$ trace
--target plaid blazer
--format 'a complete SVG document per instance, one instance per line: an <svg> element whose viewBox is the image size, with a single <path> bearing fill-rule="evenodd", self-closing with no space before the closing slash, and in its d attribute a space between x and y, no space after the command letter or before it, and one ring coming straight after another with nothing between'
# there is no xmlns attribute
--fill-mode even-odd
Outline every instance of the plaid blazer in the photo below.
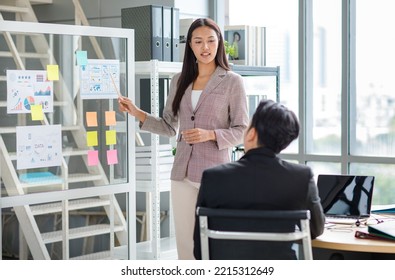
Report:
<svg viewBox="0 0 395 280"><path fill-rule="evenodd" d="M241 76L231 71L227 71L218 66L208 82L200 97L195 109L193 111L191 98L192 94L192 83L187 89L181 101L179 111L176 117L172 111L172 104L175 94L180 73L176 74L173 78L170 85L170 90L165 107L163 111L163 117L159 118L152 115L148 114L146 120L139 126L143 130L170 137L175 136L178 132L177 141L177 149L171 175L172 180L182 180L187 177L190 181L200 183L202 174L205 169L230 161L231 148L242 143L243 134L248 125L247 100L243 80ZM217 141L211 141L195 144L188 144L182 140L180 132L192 128L199 128L215 131Z"/></svg>

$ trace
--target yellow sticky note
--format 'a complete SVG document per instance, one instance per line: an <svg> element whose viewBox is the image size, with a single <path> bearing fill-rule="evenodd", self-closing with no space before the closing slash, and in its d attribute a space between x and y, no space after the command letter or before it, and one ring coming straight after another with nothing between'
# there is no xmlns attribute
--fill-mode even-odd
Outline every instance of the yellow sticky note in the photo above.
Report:
<svg viewBox="0 0 395 280"><path fill-rule="evenodd" d="M45 119L44 118L44 113L43 115L42 105L40 104L36 105L30 105L31 107L31 112L32 120L34 121L39 120L37 121Z"/></svg>
<svg viewBox="0 0 395 280"><path fill-rule="evenodd" d="M97 146L98 144L98 136L97 131L88 131L87 134L87 146Z"/></svg>
<svg viewBox="0 0 395 280"><path fill-rule="evenodd" d="M59 80L59 66L57 65L47 65L47 78L49 81L54 80Z"/></svg>
<svg viewBox="0 0 395 280"><path fill-rule="evenodd" d="M116 125L116 116L115 111L106 111L105 114L105 118L106 126L111 126Z"/></svg>
<svg viewBox="0 0 395 280"><path fill-rule="evenodd" d="M98 126L97 119L97 112L86 112L86 122L88 127L96 127Z"/></svg>
<svg viewBox="0 0 395 280"><path fill-rule="evenodd" d="M107 131L106 132L106 145L115 145L116 143L116 131L114 130L109 130Z"/></svg>

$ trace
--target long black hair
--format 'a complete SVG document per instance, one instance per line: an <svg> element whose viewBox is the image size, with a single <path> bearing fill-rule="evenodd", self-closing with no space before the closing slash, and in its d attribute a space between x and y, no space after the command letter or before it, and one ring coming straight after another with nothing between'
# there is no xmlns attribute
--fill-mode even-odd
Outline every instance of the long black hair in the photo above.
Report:
<svg viewBox="0 0 395 280"><path fill-rule="evenodd" d="M174 100L173 99L172 110L174 115L177 115L183 95L190 84L197 78L198 74L198 67L196 62L196 58L190 46L193 31L199 27L206 26L212 29L216 32L218 39L218 46L217 53L215 59L215 64L220 66L226 70L230 70L227 58L225 53L224 42L222 34L220 29L216 23L212 20L208 18L199 18L194 21L191 25L188 31L187 36L185 51L182 70L181 74L178 81L177 88Z"/></svg>

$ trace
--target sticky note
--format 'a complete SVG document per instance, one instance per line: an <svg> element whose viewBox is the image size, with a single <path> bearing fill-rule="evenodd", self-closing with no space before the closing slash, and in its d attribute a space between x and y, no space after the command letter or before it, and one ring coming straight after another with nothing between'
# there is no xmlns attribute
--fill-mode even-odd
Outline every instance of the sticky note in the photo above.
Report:
<svg viewBox="0 0 395 280"><path fill-rule="evenodd" d="M91 150L89 151L88 152L88 156L87 154L88 162L88 166L97 166L99 162L98 153L99 152L95 150Z"/></svg>
<svg viewBox="0 0 395 280"><path fill-rule="evenodd" d="M32 120L34 121L39 120L43 120L44 118L43 110L42 109L42 105L40 104L36 105L31 105L31 112Z"/></svg>
<svg viewBox="0 0 395 280"><path fill-rule="evenodd" d="M110 165L117 164L118 162L117 154L117 150L115 149L113 150L108 150L107 153L107 161L108 165Z"/></svg>
<svg viewBox="0 0 395 280"><path fill-rule="evenodd" d="M116 143L116 131L114 130L109 130L107 131L106 132L106 145L115 145Z"/></svg>
<svg viewBox="0 0 395 280"><path fill-rule="evenodd" d="M76 51L76 53L77 65L84 66L86 66L88 61L87 56L87 51Z"/></svg>
<svg viewBox="0 0 395 280"><path fill-rule="evenodd" d="M105 114L105 120L106 126L111 126L116 125L116 116L115 111L106 111Z"/></svg>
<svg viewBox="0 0 395 280"><path fill-rule="evenodd" d="M87 134L87 146L97 146L98 144L98 136L97 131L88 131Z"/></svg>
<svg viewBox="0 0 395 280"><path fill-rule="evenodd" d="M96 127L98 126L97 119L97 112L86 112L86 122L88 127Z"/></svg>
<svg viewBox="0 0 395 280"><path fill-rule="evenodd" d="M47 65L47 78L49 81L54 80L59 80L59 66L57 65Z"/></svg>

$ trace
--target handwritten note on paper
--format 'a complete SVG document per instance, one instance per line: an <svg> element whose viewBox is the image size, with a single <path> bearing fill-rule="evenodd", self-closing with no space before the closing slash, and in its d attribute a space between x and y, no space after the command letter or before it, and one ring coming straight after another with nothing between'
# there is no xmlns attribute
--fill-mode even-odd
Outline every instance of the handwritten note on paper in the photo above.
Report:
<svg viewBox="0 0 395 280"><path fill-rule="evenodd" d="M106 111L105 114L105 120L106 126L112 126L116 125L116 116L115 111Z"/></svg>
<svg viewBox="0 0 395 280"><path fill-rule="evenodd" d="M86 122L88 127L96 127L98 126L97 117L97 112L86 112Z"/></svg>
<svg viewBox="0 0 395 280"><path fill-rule="evenodd" d="M113 150L108 150L107 153L107 161L108 165L113 165L118 163L117 150L115 149Z"/></svg>
<svg viewBox="0 0 395 280"><path fill-rule="evenodd" d="M31 107L31 116L33 121L39 121L44 119L44 116L42 106L41 104L36 104L38 105L30 105Z"/></svg>
<svg viewBox="0 0 395 280"><path fill-rule="evenodd" d="M109 130L107 131L106 132L106 145L115 145L116 143L116 131L114 130Z"/></svg>
<svg viewBox="0 0 395 280"><path fill-rule="evenodd" d="M47 65L47 79L50 81L59 80L59 66L57 65Z"/></svg>
<svg viewBox="0 0 395 280"><path fill-rule="evenodd" d="M76 53L77 65L82 66L86 66L88 62L87 55L87 51L76 51Z"/></svg>
<svg viewBox="0 0 395 280"><path fill-rule="evenodd" d="M88 151L88 166L97 166L99 162L98 153L98 151L96 150L92 150Z"/></svg>
<svg viewBox="0 0 395 280"><path fill-rule="evenodd" d="M98 146L98 135L97 131L88 131L87 134L87 146L91 146L90 147L94 146Z"/></svg>

